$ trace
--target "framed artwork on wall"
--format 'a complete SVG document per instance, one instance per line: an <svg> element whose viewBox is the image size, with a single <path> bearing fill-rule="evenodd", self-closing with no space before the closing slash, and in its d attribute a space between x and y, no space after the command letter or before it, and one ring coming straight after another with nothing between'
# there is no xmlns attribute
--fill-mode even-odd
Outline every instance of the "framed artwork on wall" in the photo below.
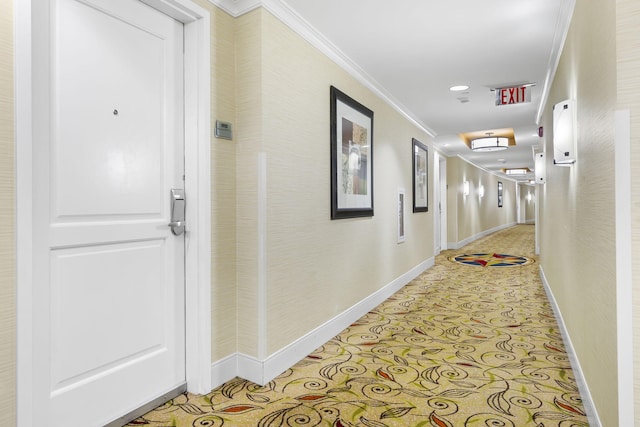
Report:
<svg viewBox="0 0 640 427"><path fill-rule="evenodd" d="M413 179L413 212L428 212L428 150L426 146L414 138L412 139Z"/></svg>
<svg viewBox="0 0 640 427"><path fill-rule="evenodd" d="M500 181L498 181L498 207L503 207L503 183Z"/></svg>
<svg viewBox="0 0 640 427"><path fill-rule="evenodd" d="M336 88L331 85L330 94L331 187L331 219L337 219L373 216L373 111L364 106Z"/></svg>

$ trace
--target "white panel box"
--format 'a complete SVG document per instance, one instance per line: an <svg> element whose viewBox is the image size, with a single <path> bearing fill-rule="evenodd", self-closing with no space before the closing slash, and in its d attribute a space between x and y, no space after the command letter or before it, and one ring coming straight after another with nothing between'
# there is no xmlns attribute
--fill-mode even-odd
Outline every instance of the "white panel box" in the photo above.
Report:
<svg viewBox="0 0 640 427"><path fill-rule="evenodd" d="M570 166L576 162L576 142L577 138L576 121L576 109L574 100L566 100L554 105L553 110L553 135L554 157L554 164L562 166Z"/></svg>
<svg viewBox="0 0 640 427"><path fill-rule="evenodd" d="M545 153L534 153L535 169L535 178L536 184L546 184L546 172Z"/></svg>

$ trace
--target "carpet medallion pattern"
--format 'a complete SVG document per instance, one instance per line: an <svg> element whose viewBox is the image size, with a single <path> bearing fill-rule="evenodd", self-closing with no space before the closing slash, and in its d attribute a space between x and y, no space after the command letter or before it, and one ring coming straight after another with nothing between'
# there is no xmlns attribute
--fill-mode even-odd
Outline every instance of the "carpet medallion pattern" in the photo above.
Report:
<svg viewBox="0 0 640 427"><path fill-rule="evenodd" d="M504 254L492 253L475 253L471 254L466 254L456 255L448 258L450 261L472 266L489 267L514 267L527 265L533 263L532 259L527 257Z"/></svg>
<svg viewBox="0 0 640 427"><path fill-rule="evenodd" d="M203 396L184 394L132 422L128 426L168 427L241 426L275 427L314 426L341 427L389 427L393 426L466 427L584 427L589 425L557 324L534 265L525 263L522 268L494 269L470 269L463 264L447 262L452 252L446 251L437 257L436 264L387 300L287 371L263 387L237 378ZM533 226L517 226L487 237L465 249L471 254L484 253L482 245L506 253L533 253Z"/></svg>

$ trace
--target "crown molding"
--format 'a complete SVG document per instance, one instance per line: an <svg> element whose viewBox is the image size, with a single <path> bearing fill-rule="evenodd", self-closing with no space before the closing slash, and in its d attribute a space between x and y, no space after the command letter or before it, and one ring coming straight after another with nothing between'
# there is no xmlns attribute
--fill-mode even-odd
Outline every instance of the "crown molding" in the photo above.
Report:
<svg viewBox="0 0 640 427"><path fill-rule="evenodd" d="M522 181L510 177L505 174L501 174L495 171L491 170L479 165L460 154L458 154L454 157L457 157L476 168L481 170L487 173L495 176L500 179L507 180L511 181L517 184L521 184L530 185L526 182Z"/></svg>
<svg viewBox="0 0 640 427"><path fill-rule="evenodd" d="M369 89L410 122L430 136L435 137L437 133L415 116L380 84L360 67L322 34L290 7L285 0L208 0L209 2L218 6L234 17L240 16L258 7L262 7L269 12L343 69L359 82Z"/></svg>
<svg viewBox="0 0 640 427"><path fill-rule="evenodd" d="M560 14L556 23L556 28L554 33L554 37L545 80L543 87L542 95L536 117L536 123L540 125L548 97L559 63L564 45L570 29L570 25L577 0L566 0L562 2Z"/></svg>
<svg viewBox="0 0 640 427"><path fill-rule="evenodd" d="M404 117L431 137L435 137L437 135L435 131L429 127L418 118L414 116L378 82L364 70L360 67L320 32L298 14L287 4L285 0L262 0L262 6L276 17L333 61L358 81L377 95Z"/></svg>
<svg viewBox="0 0 640 427"><path fill-rule="evenodd" d="M208 0L210 3L215 5L226 12L230 15L234 17L238 17L243 15L261 6L262 4L261 0Z"/></svg>

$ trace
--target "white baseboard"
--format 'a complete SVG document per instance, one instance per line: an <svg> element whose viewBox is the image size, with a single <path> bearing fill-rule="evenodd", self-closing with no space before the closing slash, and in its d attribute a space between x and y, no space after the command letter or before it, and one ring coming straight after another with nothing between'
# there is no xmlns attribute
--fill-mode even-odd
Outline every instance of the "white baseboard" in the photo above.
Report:
<svg viewBox="0 0 640 427"><path fill-rule="evenodd" d="M459 242L448 242L448 248L457 250L468 244L472 243L472 242L495 232L517 225L516 221L511 223L504 224L482 232L478 233Z"/></svg>
<svg viewBox="0 0 640 427"><path fill-rule="evenodd" d="M602 427L601 423L580 364L558 305L544 273L542 266L539 269L542 282L546 293L549 300L559 326L571 365L581 396L590 427Z"/></svg>
<svg viewBox="0 0 640 427"><path fill-rule="evenodd" d="M264 360L260 360L254 357L239 353L234 354L213 363L211 369L212 384L214 388L237 376L261 385L266 384L331 339L388 298L426 270L434 265L435 261L433 257L424 261L372 294L335 317L283 348L272 354Z"/></svg>
<svg viewBox="0 0 640 427"><path fill-rule="evenodd" d="M213 363L211 367L211 380L212 388L215 388L236 377L238 372L238 357L237 352Z"/></svg>

